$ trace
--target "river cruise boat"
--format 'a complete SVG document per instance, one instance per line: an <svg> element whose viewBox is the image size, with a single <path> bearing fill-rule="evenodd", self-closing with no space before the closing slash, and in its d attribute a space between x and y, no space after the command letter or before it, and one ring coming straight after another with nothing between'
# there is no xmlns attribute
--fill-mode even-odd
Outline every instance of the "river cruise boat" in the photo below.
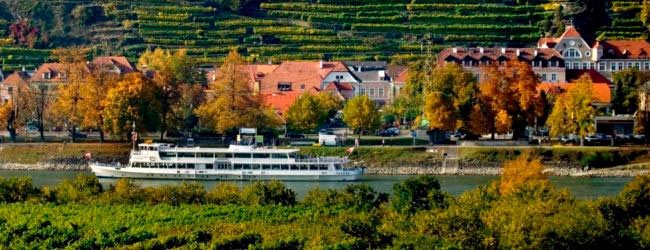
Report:
<svg viewBox="0 0 650 250"><path fill-rule="evenodd" d="M90 166L94 174L100 178L173 179L220 180L307 180L350 181L358 180L363 174L363 168L346 168L347 158L335 157L316 157L306 158L298 156L299 149L285 149L267 148L239 145L232 145L228 148L177 147L169 144L138 144L138 150L131 150L130 159L128 165L112 164L111 165L91 162Z"/></svg>

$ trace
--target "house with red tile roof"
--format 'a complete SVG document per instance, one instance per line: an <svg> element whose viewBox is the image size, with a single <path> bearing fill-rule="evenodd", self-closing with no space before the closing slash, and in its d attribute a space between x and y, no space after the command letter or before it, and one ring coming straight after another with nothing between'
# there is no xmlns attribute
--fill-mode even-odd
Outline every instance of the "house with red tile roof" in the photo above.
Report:
<svg viewBox="0 0 650 250"><path fill-rule="evenodd" d="M591 44L584 40L584 39L574 26L567 26L566 30L559 38L542 38L538 41L537 48L550 48L555 50L563 56L567 70L582 70L593 69L607 78L611 79L612 73L627 69L636 68L640 70L650 70L650 43L643 40L609 40L597 41Z"/></svg>
<svg viewBox="0 0 650 250"><path fill-rule="evenodd" d="M90 62L89 67L93 71L97 70L101 70L105 72L118 74L122 75L123 74L131 73L135 71L135 69L125 56L100 56L95 58Z"/></svg>
<svg viewBox="0 0 650 250"><path fill-rule="evenodd" d="M511 61L523 61L528 63L533 67L533 71L540 76L540 81L555 82L565 82L565 63L562 55L555 50L550 48L507 48L503 47L499 48L447 48L438 53L437 64L442 65L448 63L455 63L462 66L467 70L473 73L476 78L480 81L482 71L481 66L488 65L504 65Z"/></svg>
<svg viewBox="0 0 650 250"><path fill-rule="evenodd" d="M12 99L15 92L19 87L24 86L28 86L28 82L30 77L26 71L16 71L5 78L0 84L0 100L4 103Z"/></svg>

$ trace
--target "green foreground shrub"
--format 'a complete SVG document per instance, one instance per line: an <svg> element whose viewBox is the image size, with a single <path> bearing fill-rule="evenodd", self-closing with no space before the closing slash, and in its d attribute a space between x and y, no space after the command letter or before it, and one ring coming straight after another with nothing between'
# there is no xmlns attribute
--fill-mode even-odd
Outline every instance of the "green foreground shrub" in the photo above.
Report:
<svg viewBox="0 0 650 250"><path fill-rule="evenodd" d="M564 190L557 190L548 182L523 183L507 194L499 192L501 179L454 197L441 191L438 181L432 176L413 177L394 185L395 196L391 198L363 184L354 184L340 190L311 190L302 202L296 202L294 193L279 182L255 182L242 189L231 183L221 183L207 191L199 183L183 183L177 186L141 187L128 180L120 180L113 186L104 190L93 176L80 176L51 188L35 188L29 178L0 179L0 248L48 248L94 249L113 248L146 249L295 249L314 248L337 249L365 249L390 248L401 249L456 248L518 248L537 249L560 248L586 249L597 248L633 249L650 248L650 175L636 177L616 196L590 200L577 200Z"/></svg>

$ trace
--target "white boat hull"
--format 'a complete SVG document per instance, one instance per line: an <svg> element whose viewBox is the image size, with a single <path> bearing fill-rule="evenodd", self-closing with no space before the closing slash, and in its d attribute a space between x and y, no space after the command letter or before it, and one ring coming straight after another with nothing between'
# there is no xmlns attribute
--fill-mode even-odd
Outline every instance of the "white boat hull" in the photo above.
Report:
<svg viewBox="0 0 650 250"><path fill-rule="evenodd" d="M184 180L277 180L300 181L352 181L359 180L363 174L363 169L359 168L340 170L293 170L289 171L285 170L206 170L184 169L165 169L135 168L95 164L91 163L90 166L94 174L99 178L123 178L146 179L161 179Z"/></svg>

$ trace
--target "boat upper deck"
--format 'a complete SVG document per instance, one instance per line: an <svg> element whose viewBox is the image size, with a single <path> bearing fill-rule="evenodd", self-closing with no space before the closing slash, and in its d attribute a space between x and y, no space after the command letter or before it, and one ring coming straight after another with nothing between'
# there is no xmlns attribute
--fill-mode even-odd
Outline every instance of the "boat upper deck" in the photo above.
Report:
<svg viewBox="0 0 650 250"><path fill-rule="evenodd" d="M178 153L246 153L273 154L289 154L294 153L299 151L299 149L288 149L266 148L259 148L251 146L243 145L231 145L227 148L212 148L190 147L179 147L168 144L152 143L154 144L139 144L137 148L141 151L175 152Z"/></svg>

